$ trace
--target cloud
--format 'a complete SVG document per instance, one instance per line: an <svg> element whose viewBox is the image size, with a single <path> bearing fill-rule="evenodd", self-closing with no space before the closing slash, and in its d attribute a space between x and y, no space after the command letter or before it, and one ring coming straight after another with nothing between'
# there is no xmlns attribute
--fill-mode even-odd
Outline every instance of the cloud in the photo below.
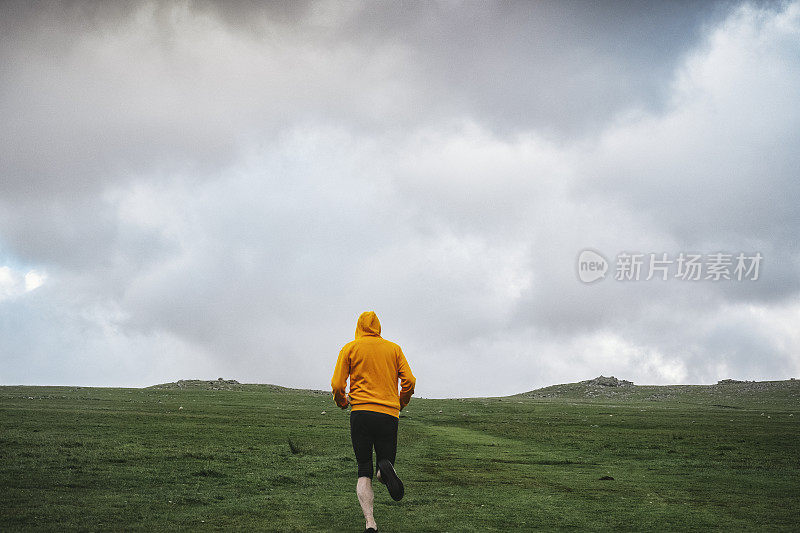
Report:
<svg viewBox="0 0 800 533"><path fill-rule="evenodd" d="M404 129L468 116L502 131L546 130L561 134L604 123L622 109L660 106L664 84L676 63L697 38L702 23L719 15L708 7L679 11L669 4L649 6L646 13L614 3L602 9L588 5L580 10L557 3L528 4L383 6L330 4L273 4L194 2L163 4L149 2L113 3L79 2L46 4L39 8L12 2L4 6L3 38L4 94L0 108L4 121L0 158L6 197L71 198L97 194L112 180L128 181L185 170L199 177L220 172L237 160L243 140L265 138L296 124L340 124L369 130Z"/></svg>
<svg viewBox="0 0 800 533"><path fill-rule="evenodd" d="M625 125L607 130L596 147L597 157L591 158L592 169L587 168L581 175L605 193L623 197L654 218L689 245L747 239L755 243L779 239L782 248L796 252L798 243L790 236L799 221L793 200L800 192L793 172L800 162L798 125L800 113L790 93L800 85L800 70L797 59L798 41L797 7L793 5L778 15L745 5L711 33L706 41L676 73L669 110L663 114L631 117Z"/></svg>
<svg viewBox="0 0 800 533"><path fill-rule="evenodd" d="M466 5L289 4L189 2L180 4L74 2L29 9L24 3L4 6L0 119L0 290L2 382L144 385L183 378L217 376L325 389L338 348L351 338L358 313L373 308L382 320L385 336L402 344L426 395L506 394L604 373L646 383L708 382L725 377L782 378L800 370L793 324L799 283L797 187L800 73L799 4L653 4L660 18L623 3L578 8L561 3ZM766 259L758 282L619 282L610 278L587 286L574 274L577 255L588 246L613 259L618 252L760 251Z"/></svg>
<svg viewBox="0 0 800 533"><path fill-rule="evenodd" d="M0 267L0 301L15 298L38 288L43 285L47 277L45 273L34 270L30 270L24 273L15 270L8 266Z"/></svg>

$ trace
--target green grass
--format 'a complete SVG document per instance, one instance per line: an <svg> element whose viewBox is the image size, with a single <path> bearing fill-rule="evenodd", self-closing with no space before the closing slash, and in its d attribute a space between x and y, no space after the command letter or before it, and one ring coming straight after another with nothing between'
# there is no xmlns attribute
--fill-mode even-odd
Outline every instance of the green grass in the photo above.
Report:
<svg viewBox="0 0 800 533"><path fill-rule="evenodd" d="M414 400L401 417L397 469L406 483L406 498L395 503L378 484L375 506L380 531L521 531L528 530L797 531L800 498L800 385L786 381L754 389L754 383L676 389L639 387L594 392L579 384L543 389L514 397L458 400ZM202 387L130 389L57 387L0 387L0 530L117 530L363 531L363 521L354 491L356 469L349 438L347 412L334 407L329 394L244 384L235 390L206 390Z"/></svg>

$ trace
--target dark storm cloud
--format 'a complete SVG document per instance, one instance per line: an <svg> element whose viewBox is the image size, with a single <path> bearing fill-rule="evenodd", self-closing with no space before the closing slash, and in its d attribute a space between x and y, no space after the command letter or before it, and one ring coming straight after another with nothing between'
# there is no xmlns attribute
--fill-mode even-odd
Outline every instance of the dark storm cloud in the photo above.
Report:
<svg viewBox="0 0 800 533"><path fill-rule="evenodd" d="M633 9L625 4L502 3L434 4L400 3L332 4L224 2L157 3L141 2L96 2L31 3L4 3L3 32L3 138L2 169L7 195L46 194L49 190L60 197L94 192L110 179L126 179L160 169L169 171L187 166L197 174L217 171L233 161L241 140L256 131L269 133L293 123L310 120L381 129L422 124L441 119L471 117L499 131L541 130L563 135L599 126L625 108L660 107L672 69L698 38L700 27L725 13L724 4L657 3Z"/></svg>
<svg viewBox="0 0 800 533"><path fill-rule="evenodd" d="M422 73L431 108L444 107L472 117L499 132L512 133L533 128L560 137L596 129L625 108L659 109L668 95L667 87L675 67L702 35L701 29L727 15L732 3L698 2L554 2L500 2L367 4L343 26L342 36L367 45L393 40L409 48Z"/></svg>

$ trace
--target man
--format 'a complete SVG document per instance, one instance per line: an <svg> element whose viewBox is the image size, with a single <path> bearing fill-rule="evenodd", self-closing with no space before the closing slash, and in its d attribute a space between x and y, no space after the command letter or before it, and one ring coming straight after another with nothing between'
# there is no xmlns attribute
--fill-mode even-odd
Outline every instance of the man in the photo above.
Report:
<svg viewBox="0 0 800 533"><path fill-rule="evenodd" d="M344 346L340 351L331 382L334 400L341 409L351 406L350 421L351 440L358 465L357 495L366 521L366 532L377 532L377 526L373 516L372 449L375 448L378 480L386 485L393 500L400 500L404 493L404 487L393 467L396 455L399 412L408 404L413 393L416 381L401 349L397 344L381 338L381 325L374 311L362 312L358 320L354 340ZM349 376L350 382L349 395L345 393L346 382ZM398 378L402 386L398 395Z"/></svg>

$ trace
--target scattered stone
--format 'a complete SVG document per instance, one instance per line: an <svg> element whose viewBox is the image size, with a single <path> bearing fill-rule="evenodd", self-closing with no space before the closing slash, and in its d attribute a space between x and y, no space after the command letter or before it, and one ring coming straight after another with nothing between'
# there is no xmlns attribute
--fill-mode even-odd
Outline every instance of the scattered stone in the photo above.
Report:
<svg viewBox="0 0 800 533"><path fill-rule="evenodd" d="M322 411L321 414L324 415L326 414L326 411Z"/></svg>

